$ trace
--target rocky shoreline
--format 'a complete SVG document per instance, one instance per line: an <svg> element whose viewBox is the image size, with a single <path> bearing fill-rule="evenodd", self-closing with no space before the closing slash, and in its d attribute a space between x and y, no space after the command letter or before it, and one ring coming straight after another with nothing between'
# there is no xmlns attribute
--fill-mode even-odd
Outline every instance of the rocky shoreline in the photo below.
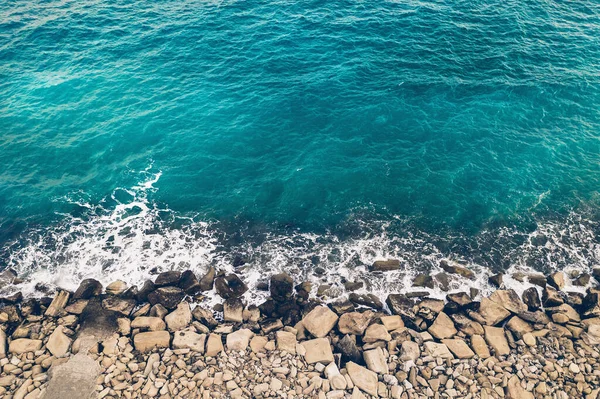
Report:
<svg viewBox="0 0 600 399"><path fill-rule="evenodd" d="M524 281L532 284L520 295L504 286L501 274L489 279L498 288L485 298L475 291L448 293L445 300L427 298L427 291L411 295L390 294L383 304L375 295L353 293L346 299L324 304L310 295L314 288L307 282L296 282L287 274L272 275L262 289L268 290L270 297L258 306L244 304L242 297L248 288L239 276L211 270L199 279L192 271L161 273L138 288L117 280L104 288L97 280L84 280L75 292L60 290L51 297L28 299L18 293L0 300L0 397L9 399L66 398L345 398L558 398L597 398L600 391L600 289L588 288L586 294L564 292L566 276L561 271L546 277L524 276ZM210 310L202 305L203 293L214 290L224 301ZM371 270L384 273L399 268L399 261L390 260L373 263ZM472 272L465 267L446 264L440 266L448 273L469 279ZM18 287L19 279L8 270L0 274L0 282ZM414 285L427 286L433 279L423 274ZM590 276L579 275L574 278L590 281Z"/></svg>

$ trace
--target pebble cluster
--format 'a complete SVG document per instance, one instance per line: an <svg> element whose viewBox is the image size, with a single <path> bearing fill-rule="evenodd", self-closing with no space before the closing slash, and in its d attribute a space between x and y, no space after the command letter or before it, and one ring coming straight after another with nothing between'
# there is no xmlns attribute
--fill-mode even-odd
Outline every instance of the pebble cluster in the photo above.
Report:
<svg viewBox="0 0 600 399"><path fill-rule="evenodd" d="M199 280L191 271L162 273L138 289L119 280L104 287L97 280L84 280L76 292L58 291L52 298L24 299L18 294L0 300L0 397L10 399L66 398L76 391L78 397L117 398L395 398L524 398L597 398L600 391L600 290L590 288L585 295L563 292L566 277L561 271L536 282L520 296L503 286L501 274L492 278L499 287L490 296L476 299L469 292L452 292L443 300L390 293L383 306L365 294L327 304L310 297L310 283L294 284L292 277L284 273L271 276L268 285L270 297L260 306L246 306L241 299L247 287L239 276L211 270ZM203 292L214 289L225 302L209 310L199 304ZM372 268L381 272L394 269L396 260L375 263ZM468 278L471 272L464 267L446 265L447 271ZM18 278L6 270L0 277L0 282L18 284Z"/></svg>

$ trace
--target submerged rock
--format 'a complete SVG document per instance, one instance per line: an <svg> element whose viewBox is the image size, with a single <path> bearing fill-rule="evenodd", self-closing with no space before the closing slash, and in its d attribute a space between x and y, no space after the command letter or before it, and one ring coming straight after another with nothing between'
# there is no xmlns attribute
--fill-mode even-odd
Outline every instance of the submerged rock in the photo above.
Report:
<svg viewBox="0 0 600 399"><path fill-rule="evenodd" d="M89 299L94 296L100 295L103 289L102 284L98 281L94 279L84 279L80 284L73 296L73 299Z"/></svg>
<svg viewBox="0 0 600 399"><path fill-rule="evenodd" d="M270 289L271 297L276 301L284 301L289 299L293 296L293 292L294 288L292 278L286 273L279 273L271 277L270 284Z"/></svg>
<svg viewBox="0 0 600 399"><path fill-rule="evenodd" d="M463 266L455 264L451 264L447 261L446 260L442 260L441 262L440 260L440 266L445 272L453 274L457 274L470 279L476 278L474 272Z"/></svg>
<svg viewBox="0 0 600 399"><path fill-rule="evenodd" d="M208 270L206 274L200 279L199 283L200 287L200 291L204 292L212 290L213 288L216 272L215 268L211 266Z"/></svg>
<svg viewBox="0 0 600 399"><path fill-rule="evenodd" d="M390 259L386 260L382 260L376 261L370 266L369 270L372 271L379 271L383 272L397 270L400 268L400 261L396 259Z"/></svg>

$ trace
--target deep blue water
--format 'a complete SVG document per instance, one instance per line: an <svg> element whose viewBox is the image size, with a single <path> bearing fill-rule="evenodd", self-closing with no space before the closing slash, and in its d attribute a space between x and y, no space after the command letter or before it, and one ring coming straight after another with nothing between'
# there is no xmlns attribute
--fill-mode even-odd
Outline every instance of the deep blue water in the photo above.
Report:
<svg viewBox="0 0 600 399"><path fill-rule="evenodd" d="M130 274L132 282L154 265L164 268L192 266L200 271L212 262L227 267L237 257L254 270L324 266L335 274L382 256L401 256L409 268L433 268L443 256L494 271L522 266L544 271L560 268L588 269L600 262L600 4L596 1L308 1L304 2L214 1L46 1L4 0L0 5L0 262L26 273L52 272L34 277Z"/></svg>

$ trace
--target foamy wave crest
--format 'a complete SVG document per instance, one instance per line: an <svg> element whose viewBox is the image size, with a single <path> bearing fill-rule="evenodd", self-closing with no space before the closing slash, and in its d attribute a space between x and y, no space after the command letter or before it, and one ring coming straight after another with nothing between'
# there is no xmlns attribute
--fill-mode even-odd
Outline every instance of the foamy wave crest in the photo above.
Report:
<svg viewBox="0 0 600 399"><path fill-rule="evenodd" d="M233 243L228 239L232 232L218 223L199 220L197 216L181 215L167 207L161 207L149 199L162 173L148 168L139 183L130 188L116 190L100 204L91 204L81 192L64 200L79 209L76 216L67 213L56 227L29 232L19 245L12 243L5 262L27 281L18 287L26 295L41 295L35 288L39 282L50 288L59 287L74 290L83 278L95 278L106 284L118 279L138 285L162 271L190 269L201 276L211 265L219 269L240 274L251 288L246 295L246 301L257 303L267 295L252 289L260 282L265 282L271 274L284 271L293 276L296 282L313 281L313 296L320 285L328 285L327 298L333 299L345 296L344 283L362 281L365 285L356 293L372 293L383 299L388 293L419 291L428 291L434 298L446 295L437 287L433 289L411 286L417 273L441 274L440 260L464 264L476 273L476 280L449 278L448 285L449 290L467 290L474 287L486 294L492 289L487 282L489 276L499 271L524 273L563 270L572 273L590 272L594 266L600 265L599 224L573 211L565 220L540 222L529 231L506 227L485 230L473 237L445 232L434 235L412 229L400 217L384 221L360 221L352 234L343 238L338 233L316 234L294 231L269 231L253 236L248 233ZM369 272L369 267L374 261L388 258L400 259L402 266L400 270L382 273ZM505 281L520 292L527 286L507 276ZM218 299L209 297L208 302Z"/></svg>

